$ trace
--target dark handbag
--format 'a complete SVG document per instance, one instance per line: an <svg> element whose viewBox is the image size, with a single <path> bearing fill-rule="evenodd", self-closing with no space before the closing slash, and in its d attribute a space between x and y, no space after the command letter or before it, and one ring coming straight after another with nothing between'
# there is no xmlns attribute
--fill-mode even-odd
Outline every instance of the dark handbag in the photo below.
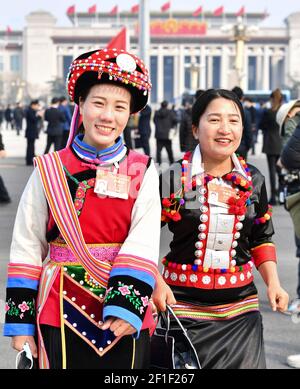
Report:
<svg viewBox="0 0 300 389"><path fill-rule="evenodd" d="M159 313L159 324L151 338L151 358L150 367L156 369L201 369L201 367L197 353L187 333L187 331L175 314L171 307L167 305L167 311ZM171 328L171 324L170 315L174 318L177 324L176 327Z"/></svg>

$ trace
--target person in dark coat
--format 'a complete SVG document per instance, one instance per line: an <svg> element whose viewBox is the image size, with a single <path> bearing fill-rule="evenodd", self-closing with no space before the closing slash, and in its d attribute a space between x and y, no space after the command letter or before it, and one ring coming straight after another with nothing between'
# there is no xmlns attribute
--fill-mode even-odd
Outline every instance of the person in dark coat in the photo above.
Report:
<svg viewBox="0 0 300 389"><path fill-rule="evenodd" d="M10 203L11 201L11 200L2 178L0 174L0 204L3 203ZM2 141L2 136L0 132L0 158L4 158L5 156L4 145Z"/></svg>
<svg viewBox="0 0 300 389"><path fill-rule="evenodd" d="M240 145L237 150L236 153L241 156L246 160L247 160L247 155L249 150L251 149L253 141L252 140L253 135L252 132L251 116L249 111L244 107L243 106L245 116L245 120L242 137ZM237 96L241 102L242 103L244 99L244 93L242 89L237 86L232 89L232 90Z"/></svg>
<svg viewBox="0 0 300 389"><path fill-rule="evenodd" d="M4 116L6 121L6 129L9 129L9 126L12 130L13 128L13 114L10 104L8 104L7 107L4 112Z"/></svg>
<svg viewBox="0 0 300 389"><path fill-rule="evenodd" d="M72 117L70 107L66 98L67 97L62 96L59 100L59 105L58 109L63 113L64 117L64 122L62 123L63 127L63 132L62 139L61 148L65 148L67 144L67 140L68 140L71 122Z"/></svg>
<svg viewBox="0 0 300 389"><path fill-rule="evenodd" d="M4 119L4 110L2 105L0 105L0 129L1 131L3 121Z"/></svg>
<svg viewBox="0 0 300 389"><path fill-rule="evenodd" d="M38 137L39 129L39 125L41 120L42 114L40 110L39 101L37 100L33 100L28 108L26 112L26 127L25 136L27 139L26 163L26 165L33 165L33 159L35 156L35 141Z"/></svg>
<svg viewBox="0 0 300 389"><path fill-rule="evenodd" d="M45 111L45 115L44 119L48 122L47 131L46 129L47 135L47 142L44 154L48 153L53 143L55 151L59 151L62 147L63 127L65 120L65 114L58 109L59 105L59 99L55 97L51 99L51 106Z"/></svg>
<svg viewBox="0 0 300 389"><path fill-rule="evenodd" d="M24 116L24 112L22 107L19 101L18 103L17 101L16 106L13 112L14 123L17 131L17 135L19 136L22 129L23 120Z"/></svg>
<svg viewBox="0 0 300 389"><path fill-rule="evenodd" d="M272 93L270 97L271 101L271 108L265 110L260 124L260 128L263 132L263 147L262 152L267 155L267 159L269 172L271 191L271 196L268 202L272 205L277 205L277 181L276 176L280 173L280 169L277 166L277 162L280 156L282 148L282 140L280 136L279 127L276 121L276 114L282 103L283 99L282 95L279 89L275 89Z"/></svg>
<svg viewBox="0 0 300 389"><path fill-rule="evenodd" d="M157 141L157 145L156 162L161 165L161 152L163 148L166 148L170 164L174 162L172 147L172 141L169 137L169 133L171 128L175 127L177 123L177 119L173 112L167 108L168 106L168 101L163 101L159 110L155 112L154 119L155 126L156 128L155 133L155 137Z"/></svg>
<svg viewBox="0 0 300 389"><path fill-rule="evenodd" d="M192 130L192 106L190 103L186 103L186 107L184 111L183 110L182 118L180 123L179 132L180 145L180 149L182 152L194 150L198 143L198 142L193 135Z"/></svg>
<svg viewBox="0 0 300 389"><path fill-rule="evenodd" d="M149 156L150 156L150 148L149 141L151 134L151 128L150 124L151 116L152 111L150 106L147 104L145 107L139 114L138 128L138 132L140 136L140 142L145 154Z"/></svg>

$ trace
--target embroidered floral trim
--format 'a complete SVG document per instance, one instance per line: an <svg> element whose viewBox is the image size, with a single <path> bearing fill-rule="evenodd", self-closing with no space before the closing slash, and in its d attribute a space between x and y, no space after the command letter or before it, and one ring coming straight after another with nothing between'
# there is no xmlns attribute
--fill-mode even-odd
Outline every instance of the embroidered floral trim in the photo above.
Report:
<svg viewBox="0 0 300 389"><path fill-rule="evenodd" d="M144 313L144 308L148 306L149 302L149 298L148 296L142 297L139 291L135 289L133 285L127 285L119 281L118 283L118 287L111 287L107 289L105 298L105 302L106 302L111 299L113 299L117 296L124 296L133 305L135 309L139 311L140 315Z"/></svg>
<svg viewBox="0 0 300 389"><path fill-rule="evenodd" d="M88 180L85 180L81 182L79 181L68 172L68 171L64 166L64 170L69 179L71 179L78 186L76 192L74 201L74 205L77 212L78 216L80 216L85 200L87 190L94 187L95 185L95 178L92 178Z"/></svg>
<svg viewBox="0 0 300 389"><path fill-rule="evenodd" d="M23 319L26 312L30 315L33 316L35 315L35 304L34 300L27 301L23 301L23 302L17 305L10 297L9 300L6 302L5 309L6 314L10 316L16 316L20 318L21 319Z"/></svg>

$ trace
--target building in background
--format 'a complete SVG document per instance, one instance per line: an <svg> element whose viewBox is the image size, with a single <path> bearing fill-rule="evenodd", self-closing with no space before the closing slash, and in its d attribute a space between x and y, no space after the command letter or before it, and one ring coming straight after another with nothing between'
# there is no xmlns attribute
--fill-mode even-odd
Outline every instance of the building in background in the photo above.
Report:
<svg viewBox="0 0 300 389"><path fill-rule="evenodd" d="M110 13L69 13L70 27L57 26L55 17L48 12L37 11L29 14L26 18L26 25L23 31L0 31L0 91L2 103L23 99L40 98L46 99L52 91L63 91L68 68L74 57L83 52L105 46L120 30L122 25L127 27L130 39L130 50L138 55L138 14L130 12ZM179 102L183 93L192 89L218 87L230 89L240 82L236 74L236 45L233 32L222 27L235 25L237 21L237 14L223 14L216 16L212 13L201 14L196 17L190 12L176 12L169 13L151 12L150 19L151 40L150 47L150 68L153 87L151 95L152 104L164 100ZM266 15L262 13L250 13L243 17L244 27L257 26L257 31L247 37L244 43L244 62L243 85L246 90L271 90L277 87L294 89L296 94L300 85L300 12L289 15L285 21L285 27L275 28L268 28L260 26Z"/></svg>

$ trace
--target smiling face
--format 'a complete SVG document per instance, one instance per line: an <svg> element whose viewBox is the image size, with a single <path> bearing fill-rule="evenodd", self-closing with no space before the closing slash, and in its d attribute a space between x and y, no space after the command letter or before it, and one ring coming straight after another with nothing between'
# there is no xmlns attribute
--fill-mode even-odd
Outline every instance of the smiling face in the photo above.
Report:
<svg viewBox="0 0 300 389"><path fill-rule="evenodd" d="M220 162L225 160L235 152L239 145L241 140L243 127L241 115L238 106L233 101L222 97L218 97L211 101L202 115L201 115L198 127L193 126L193 131L195 138L199 140L200 147L203 159L215 160Z"/></svg>
<svg viewBox="0 0 300 389"><path fill-rule="evenodd" d="M131 95L129 91L120 86L108 84L95 84L90 90L85 100L79 99L80 114L82 115L84 130L84 136L83 141L99 150L107 148L113 145L125 128L129 118L130 112Z"/></svg>

